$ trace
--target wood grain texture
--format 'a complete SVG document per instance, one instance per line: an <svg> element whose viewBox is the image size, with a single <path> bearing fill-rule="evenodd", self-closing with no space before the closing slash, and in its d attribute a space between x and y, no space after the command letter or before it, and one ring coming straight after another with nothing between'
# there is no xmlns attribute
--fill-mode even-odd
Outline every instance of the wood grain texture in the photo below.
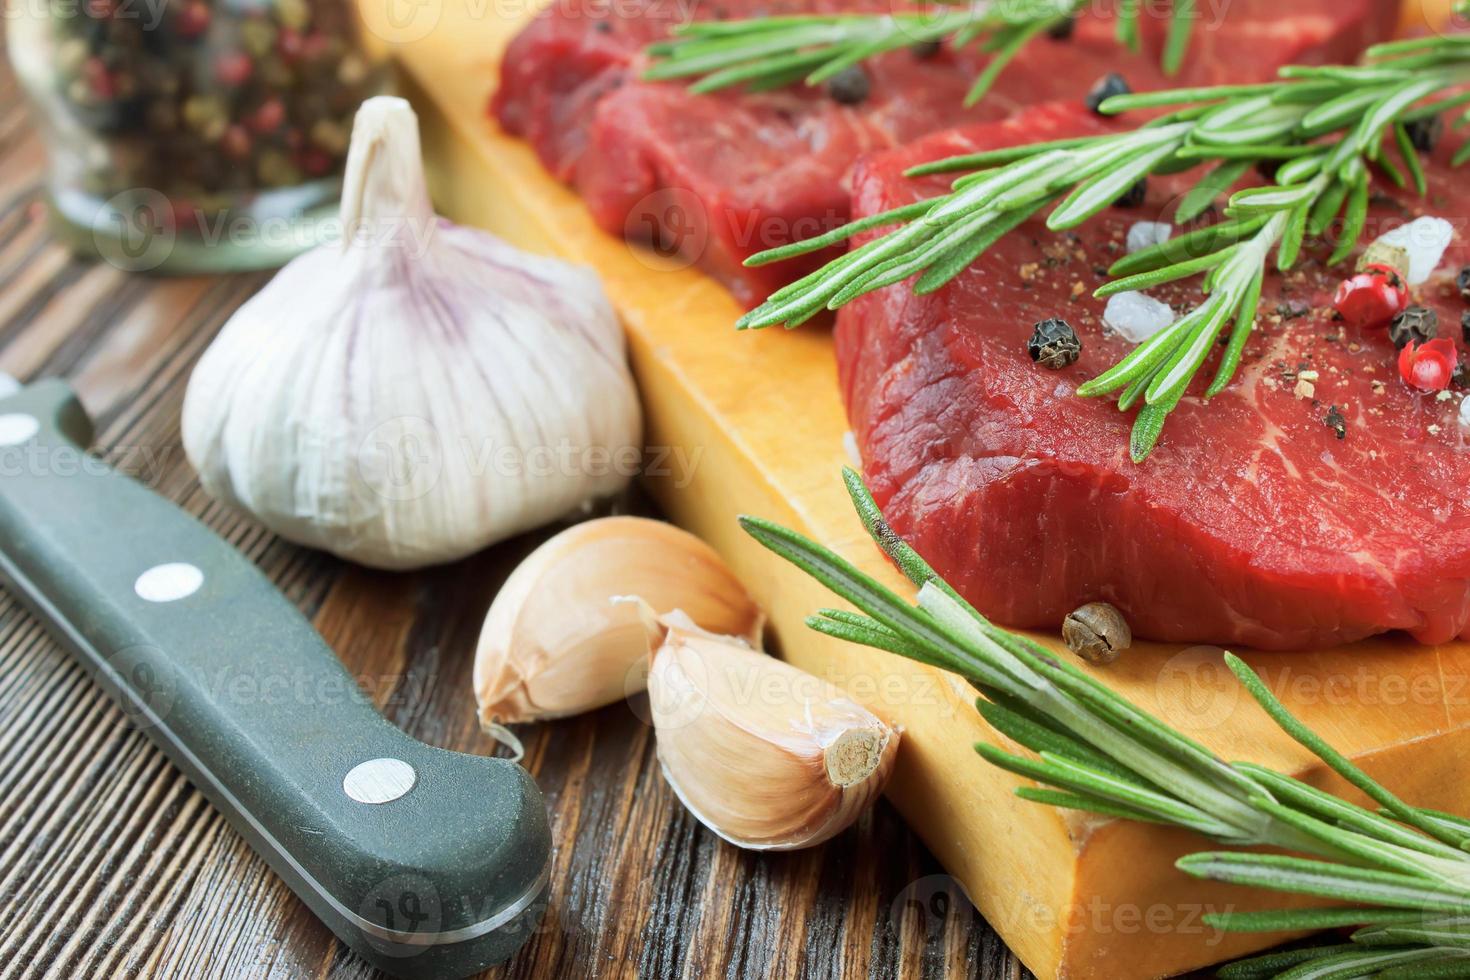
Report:
<svg viewBox="0 0 1470 980"><path fill-rule="evenodd" d="M548 797L557 845L551 914L531 942L493 977L977 977L993 980L1027 975L886 802L825 847L788 855L753 855L722 843L683 812L658 773L651 733L634 704L524 731L528 766ZM376 974L335 940L10 596L0 593L0 977L367 978ZM0 73L0 368L25 380L58 375L72 380L97 424L99 454L195 514L256 562L313 621L386 715L414 736L445 747L488 754L493 746L476 728L469 679L473 646L485 608L509 570L538 540L524 537L457 565L414 575L373 574L284 543L203 495L184 458L177 431L184 384L199 354L228 316L265 277L149 279L74 260L48 240L40 185L45 159L8 69Z"/></svg>
<svg viewBox="0 0 1470 980"><path fill-rule="evenodd" d="M794 665L833 681L905 733L886 795L1025 964L1041 975L1106 980L1169 976L1247 954L1283 937L1214 933L1201 919L1209 911L1279 908L1280 895L1189 878L1174 867L1178 856L1212 847L1205 838L1183 831L1042 808L1015 797L1025 778L975 762L975 742L1017 748L974 711L974 690L951 675L889 654L840 642L806 628L806 617L833 601L829 590L743 533L736 517L756 513L819 541L901 594L911 589L863 531L837 473L851 459L844 445L848 425L836 376L832 332L815 324L802 329L731 332L741 310L726 290L683 257L660 254L606 233L573 191L548 174L529 145L503 132L486 113L507 43L548 0L488 6L477 0L435 0L406 22L385 24L420 118L430 169L430 186L445 213L526 247L595 267L627 330L631 363L643 396L649 445L680 448L690 462L644 482L672 520L702 537L721 554L768 614L771 642ZM1389 634L1337 649L1272 653L1238 650L1294 714L1365 769L1420 805L1460 812L1470 811L1470 784L1455 776L1470 748L1470 642L1421 647L1402 635ZM1138 641L1118 663L1091 673L1115 692L1226 758L1249 760L1339 792L1346 785L1263 714L1227 670L1221 648ZM1057 634L1033 634L1062 657L1070 657ZM378 0L360 0L365 17L382 16ZM1046 547L1063 551L1076 543L1056 540Z"/></svg>

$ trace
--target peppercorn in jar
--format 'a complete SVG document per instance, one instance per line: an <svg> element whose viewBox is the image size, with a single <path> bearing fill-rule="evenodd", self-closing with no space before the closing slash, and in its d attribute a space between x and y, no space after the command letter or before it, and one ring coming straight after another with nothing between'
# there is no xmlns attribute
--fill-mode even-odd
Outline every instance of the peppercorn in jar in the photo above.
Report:
<svg viewBox="0 0 1470 980"><path fill-rule="evenodd" d="M132 269L186 272L272 267L321 239L325 216L334 215L353 116L362 100L383 90L386 69L364 46L351 0L16 0L8 37L11 57L41 119L50 151L49 194L56 226L68 243Z"/></svg>

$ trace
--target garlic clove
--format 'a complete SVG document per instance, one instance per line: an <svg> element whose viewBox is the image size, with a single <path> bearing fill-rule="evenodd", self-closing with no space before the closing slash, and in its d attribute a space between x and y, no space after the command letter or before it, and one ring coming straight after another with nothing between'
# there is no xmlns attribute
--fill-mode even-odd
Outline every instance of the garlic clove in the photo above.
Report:
<svg viewBox="0 0 1470 980"><path fill-rule="evenodd" d="M691 534L663 522L624 516L597 519L570 527L541 545L512 574L491 605L478 644L473 679L481 723L532 721L576 714L612 703L644 689L649 636L637 603L621 598L635 595L659 612L681 611L700 626L759 645L764 616L714 550Z"/></svg>
<svg viewBox="0 0 1470 980"><path fill-rule="evenodd" d="M828 683L730 639L687 628L665 615L650 638L656 643L648 683L659 758L666 780L693 815L722 838L745 849L789 850L818 844L848 827L880 794L892 768L901 734Z"/></svg>

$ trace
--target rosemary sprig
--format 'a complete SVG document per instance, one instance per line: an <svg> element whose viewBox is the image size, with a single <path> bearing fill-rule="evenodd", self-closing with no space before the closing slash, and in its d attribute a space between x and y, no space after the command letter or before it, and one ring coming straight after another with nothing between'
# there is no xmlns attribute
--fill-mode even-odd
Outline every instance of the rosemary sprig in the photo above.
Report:
<svg viewBox="0 0 1470 980"><path fill-rule="evenodd" d="M1077 390L1081 397L1116 395L1120 410L1138 409L1130 452L1139 463L1152 452L1168 414L1178 406L1228 323L1234 325L1205 397L1216 395L1231 382L1254 323L1269 260L1283 273L1296 265L1305 242L1341 218L1344 234L1330 261L1349 258L1365 228L1373 169L1424 188L1423 166L1403 126L1430 113L1460 106L1470 99L1460 88L1470 82L1470 38L1453 36L1398 42L1370 50L1366 66L1287 66L1277 82L1119 96L1103 104L1105 113L1166 108L1170 113L1132 131L953 157L916 167L910 176L962 171L947 194L849 224L820 237L756 254L746 264L760 265L809 253L877 227L893 228L774 294L738 322L738 327L794 326L867 293L911 279L914 293L932 293L954 278L1007 232L1050 207L1045 223L1053 231L1073 230L1106 209L1141 179L1213 164L1182 202L1175 219L1182 223L1195 219L1254 165L1275 164L1275 184L1237 191L1230 197L1223 222L1128 256L1115 263L1097 298L1203 275L1204 298L1198 307ZM1390 145L1405 163L1406 177L1384 148Z"/></svg>
<svg viewBox="0 0 1470 980"><path fill-rule="evenodd" d="M928 43L946 42L958 49L976 43L991 56L965 98L966 106L980 101L1009 63L1036 36L1067 24L1082 8L1086 0L1003 0L939 6L938 11L770 17L727 21L695 21L676 28L671 39L653 44L647 50L653 63L643 76L648 80L698 79L690 90L706 93L740 84L761 91L799 83L816 86L851 67L880 54ZM1166 72L1173 74L1183 65L1194 21L1193 0L1175 0L1163 61ZM1138 49L1138 0L1126 0L1118 20L1119 40L1134 50Z"/></svg>
<svg viewBox="0 0 1470 980"><path fill-rule="evenodd" d="M1190 829L1227 845L1269 844L1305 856L1217 851L1186 856L1177 867L1196 877L1357 904L1353 906L1210 915L1206 920L1222 930L1264 932L1360 926L1349 944L1270 954L1227 967L1221 977L1349 978L1373 976L1470 977L1470 820L1411 807L1302 725L1243 661L1227 653L1227 665L1268 715L1296 740L1382 807L1376 812L1258 765L1225 762L1027 637L998 628L970 605L888 526L857 472L844 470L849 495L870 536L918 588L915 606L831 551L795 532L759 518L741 517L742 525L758 542L811 575L860 611L823 610L806 620L818 632L957 672L978 688L977 708L995 731L1033 754L1023 755L981 742L975 749L985 760L1043 785L1020 789L1018 795L1040 803Z"/></svg>

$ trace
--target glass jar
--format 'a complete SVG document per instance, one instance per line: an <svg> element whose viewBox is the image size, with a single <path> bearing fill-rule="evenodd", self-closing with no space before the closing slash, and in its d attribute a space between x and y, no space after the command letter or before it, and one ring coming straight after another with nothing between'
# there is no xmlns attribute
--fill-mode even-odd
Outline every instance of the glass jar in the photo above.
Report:
<svg viewBox="0 0 1470 980"><path fill-rule="evenodd" d="M323 238L324 217L334 217L353 116L360 102L384 89L385 63L365 45L352 0L10 0L8 48L18 76L33 102L50 151L48 187L55 227L72 247L134 270L193 272L275 267Z"/></svg>

